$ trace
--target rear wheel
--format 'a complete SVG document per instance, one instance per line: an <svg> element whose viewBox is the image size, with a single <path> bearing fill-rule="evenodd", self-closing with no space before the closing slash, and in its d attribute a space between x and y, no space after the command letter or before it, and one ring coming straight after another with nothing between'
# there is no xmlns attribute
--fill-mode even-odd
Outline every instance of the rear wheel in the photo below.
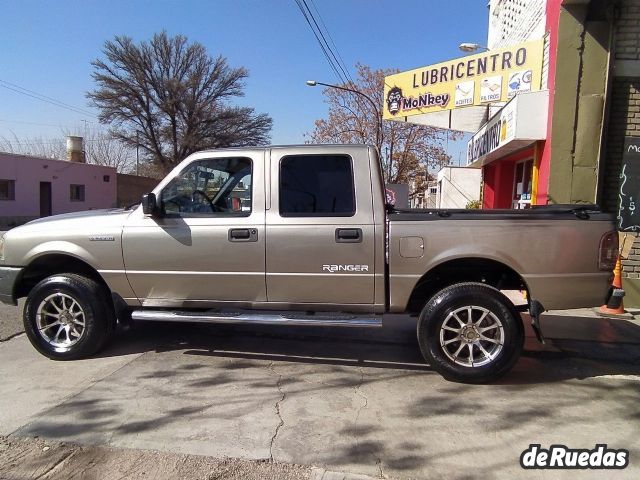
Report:
<svg viewBox="0 0 640 480"><path fill-rule="evenodd" d="M524 332L521 319L510 300L497 289L481 283L462 283L445 288L430 299L425 306L418 321L418 339L422 353L433 368L447 379L467 383L483 383L492 381L503 375L511 369L519 357L523 348Z"/></svg>
<svg viewBox="0 0 640 480"><path fill-rule="evenodd" d="M60 360L83 358L92 355L101 349L113 333L115 323L112 309L107 300L107 295L102 286L93 280L76 274L61 274L45 278L32 289L27 298L23 316L25 331L32 345L42 354L50 358Z"/></svg>

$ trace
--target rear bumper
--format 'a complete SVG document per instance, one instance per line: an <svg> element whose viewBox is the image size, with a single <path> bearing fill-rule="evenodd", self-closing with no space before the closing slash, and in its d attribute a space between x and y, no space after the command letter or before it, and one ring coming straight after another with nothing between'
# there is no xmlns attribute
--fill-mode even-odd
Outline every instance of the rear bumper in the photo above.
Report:
<svg viewBox="0 0 640 480"><path fill-rule="evenodd" d="M12 305L18 305L14 294L14 286L23 268L15 267L0 267L0 302Z"/></svg>

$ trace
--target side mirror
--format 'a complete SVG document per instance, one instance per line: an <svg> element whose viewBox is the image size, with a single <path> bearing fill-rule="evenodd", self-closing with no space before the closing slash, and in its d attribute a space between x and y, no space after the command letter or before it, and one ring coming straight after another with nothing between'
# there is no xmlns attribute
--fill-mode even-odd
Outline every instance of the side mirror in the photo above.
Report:
<svg viewBox="0 0 640 480"><path fill-rule="evenodd" d="M158 207L156 199L156 195L154 193L150 193L143 195L141 204L142 203L143 212L145 215L149 215L153 216L158 214Z"/></svg>

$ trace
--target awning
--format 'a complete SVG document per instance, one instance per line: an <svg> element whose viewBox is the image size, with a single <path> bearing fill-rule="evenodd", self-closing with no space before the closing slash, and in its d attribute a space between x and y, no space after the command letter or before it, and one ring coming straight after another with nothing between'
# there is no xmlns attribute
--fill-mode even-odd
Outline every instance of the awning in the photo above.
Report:
<svg viewBox="0 0 640 480"><path fill-rule="evenodd" d="M468 142L467 151L467 166L474 167L479 167L529 146L536 141L546 139L549 98L548 90L534 92L520 93L511 100L482 126Z"/></svg>
<svg viewBox="0 0 640 480"><path fill-rule="evenodd" d="M403 121L416 124L431 126L439 128L468 132L472 132L476 131L487 121L489 108L488 104L480 106L471 106L454 110L447 110L439 112L426 113L409 117L400 117L392 120Z"/></svg>

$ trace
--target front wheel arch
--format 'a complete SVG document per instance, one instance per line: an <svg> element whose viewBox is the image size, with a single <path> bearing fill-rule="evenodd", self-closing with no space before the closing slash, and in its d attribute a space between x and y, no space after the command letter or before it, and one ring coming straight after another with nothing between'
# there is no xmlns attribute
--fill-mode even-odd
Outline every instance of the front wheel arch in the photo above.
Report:
<svg viewBox="0 0 640 480"><path fill-rule="evenodd" d="M53 274L43 279L30 291L25 304L23 318L26 335L32 344L41 354L56 360L69 360L87 357L99 351L110 339L113 333L114 320L108 294L104 287L92 279L73 273ZM79 313L82 327L76 327ZM68 330L74 330L75 334L70 335Z"/></svg>

